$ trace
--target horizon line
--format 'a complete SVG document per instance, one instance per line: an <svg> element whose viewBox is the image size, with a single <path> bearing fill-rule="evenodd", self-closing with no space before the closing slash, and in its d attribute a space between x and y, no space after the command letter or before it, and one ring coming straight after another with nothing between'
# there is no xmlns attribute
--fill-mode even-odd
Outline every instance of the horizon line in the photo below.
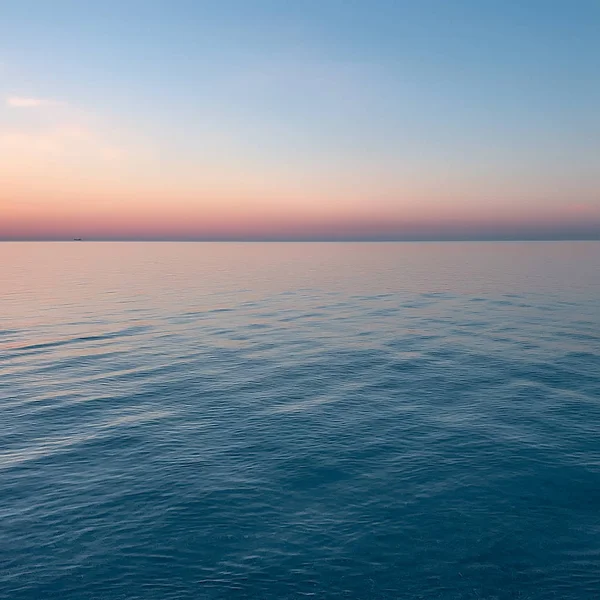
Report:
<svg viewBox="0 0 600 600"><path fill-rule="evenodd" d="M600 241L600 236L595 237L530 237L458 238L333 238L329 237L319 238L11 238L0 238L0 243L31 243L54 242L58 243L73 242L93 242L108 243L112 242L145 243L153 242L168 243L450 243L473 242L595 242Z"/></svg>

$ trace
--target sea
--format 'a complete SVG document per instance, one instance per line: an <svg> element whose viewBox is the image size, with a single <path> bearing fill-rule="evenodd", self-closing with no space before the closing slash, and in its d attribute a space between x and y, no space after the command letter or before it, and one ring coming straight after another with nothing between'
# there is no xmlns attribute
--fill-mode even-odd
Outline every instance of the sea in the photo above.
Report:
<svg viewBox="0 0 600 600"><path fill-rule="evenodd" d="M358 599L445 600L597 600L600 596L600 242L328 243L83 242L0 243L0 598L8 600Z"/></svg>

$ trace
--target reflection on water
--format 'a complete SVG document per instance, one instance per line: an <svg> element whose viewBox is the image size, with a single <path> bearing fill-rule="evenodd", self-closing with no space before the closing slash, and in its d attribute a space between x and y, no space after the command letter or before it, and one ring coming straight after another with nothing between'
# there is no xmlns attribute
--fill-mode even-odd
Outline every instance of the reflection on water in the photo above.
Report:
<svg viewBox="0 0 600 600"><path fill-rule="evenodd" d="M430 243L364 244L92 243L0 243L0 477L0 598L287 598L310 595L321 598L596 598L600 587L600 492L600 443L600 243Z"/></svg>

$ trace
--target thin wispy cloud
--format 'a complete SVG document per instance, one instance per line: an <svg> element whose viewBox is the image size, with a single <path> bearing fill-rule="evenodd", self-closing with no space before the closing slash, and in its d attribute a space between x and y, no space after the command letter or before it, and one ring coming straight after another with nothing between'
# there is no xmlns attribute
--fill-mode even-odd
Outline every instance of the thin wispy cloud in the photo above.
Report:
<svg viewBox="0 0 600 600"><path fill-rule="evenodd" d="M20 131L0 132L0 158L7 160L21 158L24 162L33 161L37 159L59 158L66 161L75 157L86 157L92 160L113 161L121 159L125 153L123 149L106 141L100 133L74 125L64 125L35 132L24 132Z"/></svg>
<svg viewBox="0 0 600 600"><path fill-rule="evenodd" d="M37 161L42 164L51 159L66 164L71 164L75 161L86 160L90 162L119 161L127 154L118 142L111 141L111 134L106 131L106 124L101 125L96 122L95 116L67 102L43 97L20 95L6 95L4 99L5 106L16 111L23 108L23 114L15 117L14 125L0 128L0 158L5 161L18 162L32 166Z"/></svg>
<svg viewBox="0 0 600 600"><path fill-rule="evenodd" d="M13 108L33 108L51 105L57 104L52 100L40 98L31 97L15 96L10 96L6 98L6 106Z"/></svg>

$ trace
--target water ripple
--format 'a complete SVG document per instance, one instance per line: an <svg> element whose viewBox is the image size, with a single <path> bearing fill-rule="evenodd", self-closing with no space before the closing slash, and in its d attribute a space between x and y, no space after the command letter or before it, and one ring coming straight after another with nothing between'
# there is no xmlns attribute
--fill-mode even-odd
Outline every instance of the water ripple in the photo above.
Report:
<svg viewBox="0 0 600 600"><path fill-rule="evenodd" d="M597 434L600 412L600 245L418 245L328 245L222 245L22 244L14 250L2 273L8 292L0 300L0 597L12 600L62 599L397 598L429 600L596 599L600 588L600 448Z"/></svg>

